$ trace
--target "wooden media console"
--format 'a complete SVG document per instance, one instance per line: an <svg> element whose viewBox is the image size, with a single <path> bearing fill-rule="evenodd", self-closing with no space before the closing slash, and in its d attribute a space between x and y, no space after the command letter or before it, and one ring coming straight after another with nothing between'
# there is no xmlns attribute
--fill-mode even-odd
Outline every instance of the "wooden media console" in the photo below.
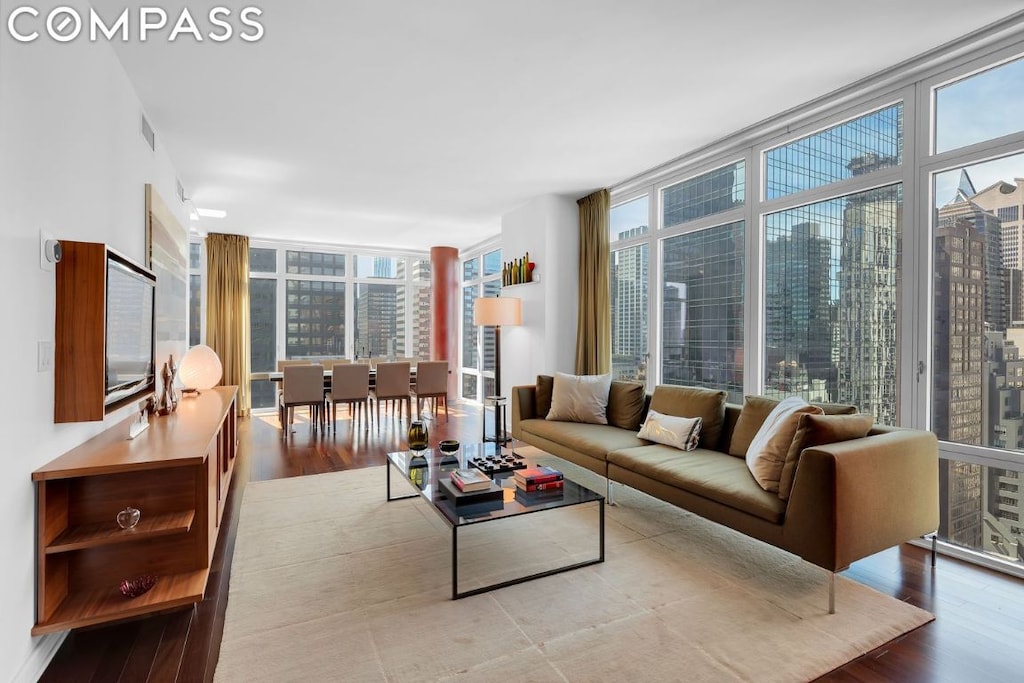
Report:
<svg viewBox="0 0 1024 683"><path fill-rule="evenodd" d="M132 416L33 472L37 488L37 618L31 634L35 635L113 621L196 603L203 598L237 450L236 386L208 389L196 397L180 400L176 413L151 419L151 427L133 440L126 439ZM136 598L127 598L120 593L120 581L146 575L157 576L156 586ZM142 511L136 527L124 530L117 524L117 513L130 506Z"/></svg>

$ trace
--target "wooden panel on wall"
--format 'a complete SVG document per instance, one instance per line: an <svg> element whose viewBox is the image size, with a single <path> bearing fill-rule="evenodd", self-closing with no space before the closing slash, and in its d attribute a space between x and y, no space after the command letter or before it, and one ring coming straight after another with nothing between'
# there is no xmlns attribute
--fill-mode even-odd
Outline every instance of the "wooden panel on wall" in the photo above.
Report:
<svg viewBox="0 0 1024 683"><path fill-rule="evenodd" d="M54 422L98 421L104 419L105 357L104 335L106 279L106 248L104 244L67 241L62 241L63 258L56 266L55 346L54 369Z"/></svg>

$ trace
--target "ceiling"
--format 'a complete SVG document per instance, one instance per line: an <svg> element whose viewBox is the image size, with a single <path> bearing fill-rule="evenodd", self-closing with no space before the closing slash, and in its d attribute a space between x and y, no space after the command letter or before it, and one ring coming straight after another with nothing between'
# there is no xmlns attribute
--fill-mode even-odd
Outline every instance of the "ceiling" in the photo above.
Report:
<svg viewBox="0 0 1024 683"><path fill-rule="evenodd" d="M116 45L117 53L195 206L227 210L225 219L202 219L199 229L269 238L420 250L442 244L464 248L499 233L501 215L544 193L580 196L623 180L747 126L943 44L1020 10L1020 0L862 0L852 3L793 0L724 3L671 0L517 0L513 2L470 0L263 1L238 2L187 2L202 33L211 31L206 9L218 5L236 8L231 20L239 32L238 8L260 6L265 33L260 41L195 42L189 35ZM113 18L125 7L124 0L92 0L101 16ZM185 3L164 2L172 23Z"/></svg>

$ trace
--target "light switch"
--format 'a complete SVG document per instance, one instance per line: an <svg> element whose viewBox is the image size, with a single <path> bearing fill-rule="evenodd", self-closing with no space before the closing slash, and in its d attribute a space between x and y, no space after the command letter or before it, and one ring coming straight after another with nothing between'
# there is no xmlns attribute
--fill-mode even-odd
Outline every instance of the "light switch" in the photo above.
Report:
<svg viewBox="0 0 1024 683"><path fill-rule="evenodd" d="M38 341L37 368L37 372L48 372L53 370L54 360L54 343L50 341Z"/></svg>

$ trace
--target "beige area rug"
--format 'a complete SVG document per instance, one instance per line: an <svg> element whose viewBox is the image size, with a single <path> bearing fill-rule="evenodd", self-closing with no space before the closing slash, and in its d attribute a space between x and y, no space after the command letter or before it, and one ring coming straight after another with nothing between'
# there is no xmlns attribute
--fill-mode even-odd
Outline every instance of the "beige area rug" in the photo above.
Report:
<svg viewBox="0 0 1024 683"><path fill-rule="evenodd" d="M386 503L384 468L375 468L246 484L216 681L800 681L813 679L931 620L933 615L841 577L837 581L837 615L827 615L827 573L790 555L622 486L616 507L606 507L606 562L452 602L450 530L420 498ZM460 533L460 589L596 555L596 507L589 505L477 525ZM604 480L549 456L550 463L600 491Z"/></svg>

